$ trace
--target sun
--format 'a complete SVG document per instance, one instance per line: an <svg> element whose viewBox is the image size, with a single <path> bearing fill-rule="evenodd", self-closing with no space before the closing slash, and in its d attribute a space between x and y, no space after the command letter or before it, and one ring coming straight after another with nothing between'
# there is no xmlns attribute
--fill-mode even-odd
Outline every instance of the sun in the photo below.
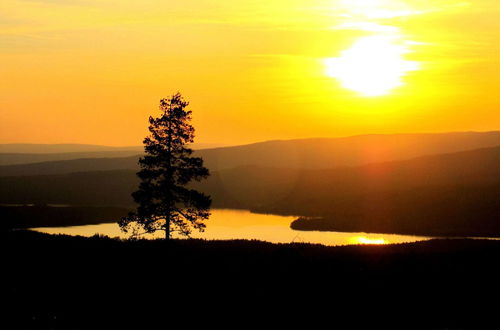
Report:
<svg viewBox="0 0 500 330"><path fill-rule="evenodd" d="M385 35L375 35L360 38L348 49L343 51L340 57L325 59L326 70L326 74L331 77L338 79L343 87L355 91L363 96L369 97L386 95L399 86L403 85L403 78L407 73L418 69L420 65L416 62L407 60L403 56L409 52L408 45L402 42L398 42L397 37Z"/></svg>

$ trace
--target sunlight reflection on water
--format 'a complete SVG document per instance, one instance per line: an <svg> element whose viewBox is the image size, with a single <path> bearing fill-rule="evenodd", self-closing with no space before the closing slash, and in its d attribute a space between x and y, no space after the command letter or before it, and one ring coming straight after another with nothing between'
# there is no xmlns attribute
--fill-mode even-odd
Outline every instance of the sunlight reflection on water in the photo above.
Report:
<svg viewBox="0 0 500 330"><path fill-rule="evenodd" d="M213 240L225 240L238 239L259 240L277 243L289 243L293 242L306 243L314 243L328 245L375 244L406 243L430 239L429 237L383 234L306 231L298 231L290 229L290 223L297 217L262 214L256 214L246 210L214 209L210 218L207 222L206 232L200 233L193 233L192 237ZM66 227L34 228L38 231L54 234L62 234L88 236L92 236L96 234L106 235L110 237L128 238L128 234L122 233L116 223L105 223L103 224ZM144 238L162 238L164 233L157 233Z"/></svg>

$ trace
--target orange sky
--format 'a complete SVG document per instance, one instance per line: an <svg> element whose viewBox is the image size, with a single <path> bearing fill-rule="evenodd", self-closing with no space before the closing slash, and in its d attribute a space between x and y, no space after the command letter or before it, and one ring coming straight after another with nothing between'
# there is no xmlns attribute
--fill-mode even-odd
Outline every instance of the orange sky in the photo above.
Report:
<svg viewBox="0 0 500 330"><path fill-rule="evenodd" d="M85 143L115 145L139 145L146 133L148 115L156 114L159 98L181 91L191 103L198 142L236 144L266 140L311 137L331 137L370 133L427 132L500 129L500 45L497 41L500 30L500 4L497 0L465 1L435 0L241 0L237 1L207 0L162 1L157 0L1 0L0 12L0 143Z"/></svg>

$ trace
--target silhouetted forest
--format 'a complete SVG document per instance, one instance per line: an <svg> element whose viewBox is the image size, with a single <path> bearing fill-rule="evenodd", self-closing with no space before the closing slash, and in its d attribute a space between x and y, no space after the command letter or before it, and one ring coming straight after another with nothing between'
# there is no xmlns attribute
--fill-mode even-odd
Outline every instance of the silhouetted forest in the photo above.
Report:
<svg viewBox="0 0 500 330"><path fill-rule="evenodd" d="M330 247L305 244L273 244L256 241L226 241L174 240L169 243L162 241L121 241L97 236L90 238L48 235L34 232L14 231L2 234L1 246L4 274L0 284L5 315L1 324L14 324L8 329L78 329L163 328L170 317L193 326L274 326L287 327L291 325L313 328L326 326L345 329L383 328L390 329L480 329L497 321L495 297L498 293L500 242L479 240L437 240L403 245Z"/></svg>
<svg viewBox="0 0 500 330"><path fill-rule="evenodd" d="M21 228L46 227L59 227L115 222L120 218L126 215L131 210L126 208L112 207L105 207L85 206L77 207L71 206L53 207L45 205L34 205L32 206L0 206L0 228L4 229Z"/></svg>
<svg viewBox="0 0 500 330"><path fill-rule="evenodd" d="M130 195L137 187L138 183L135 171L130 170L128 171L120 170L118 171L106 171L86 172L57 175L24 176L18 177L0 177L0 203L7 204L59 204L82 205L109 206L124 206L129 207L134 205Z"/></svg>

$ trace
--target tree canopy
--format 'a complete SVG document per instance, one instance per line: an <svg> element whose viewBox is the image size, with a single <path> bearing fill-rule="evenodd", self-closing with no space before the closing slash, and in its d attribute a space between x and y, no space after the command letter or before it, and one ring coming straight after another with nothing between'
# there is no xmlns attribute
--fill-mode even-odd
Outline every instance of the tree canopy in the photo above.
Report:
<svg viewBox="0 0 500 330"><path fill-rule="evenodd" d="M132 231L133 236L145 233L151 233L161 230L165 231L165 237L168 241L174 231L182 235L189 236L193 229L203 231L206 226L204 222L210 215L211 198L197 190L189 188L189 183L194 180L199 181L209 176L209 170L204 167L202 158L193 156L193 151L189 146L194 140L195 128L190 124L192 117L192 111L186 109L189 104L179 92L167 98L161 99L159 107L161 114L157 117L149 116L149 128L150 134L144 139L145 155L138 160L141 168L137 174L140 180L139 189L132 194L137 206L136 210L120 220L120 227L126 232Z"/></svg>

